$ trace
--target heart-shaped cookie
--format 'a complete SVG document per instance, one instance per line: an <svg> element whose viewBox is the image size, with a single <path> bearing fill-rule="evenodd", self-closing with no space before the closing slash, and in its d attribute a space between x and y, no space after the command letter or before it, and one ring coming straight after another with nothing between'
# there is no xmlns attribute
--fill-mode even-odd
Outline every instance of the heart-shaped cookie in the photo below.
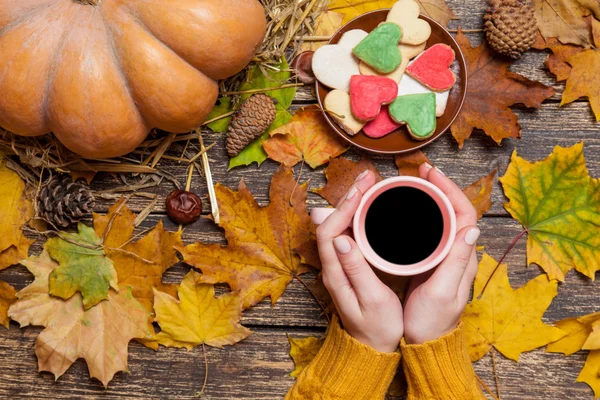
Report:
<svg viewBox="0 0 600 400"><path fill-rule="evenodd" d="M334 89L342 90L348 93L351 76L359 74L359 61L352 55L352 49L364 39L369 34L363 30L355 29L347 32L342 36L337 44L323 46L316 50L313 55L312 64L313 71L318 81L324 85Z"/></svg>
<svg viewBox="0 0 600 400"><path fill-rule="evenodd" d="M417 140L424 140L428 138L435 132L436 126L435 103L435 95L432 93L425 93L423 94L414 94L397 97L389 106L389 113L393 120L399 123L405 123L411 136Z"/></svg>
<svg viewBox="0 0 600 400"><path fill-rule="evenodd" d="M449 68L455 59L455 51L448 45L439 43L432 46L419 55L407 68L406 72L425 86L434 91L441 92L451 89L456 81L456 76Z"/></svg>
<svg viewBox="0 0 600 400"><path fill-rule="evenodd" d="M415 45L401 44L398 46L401 53L402 59L400 66L395 70L388 74L382 74L378 72L374 69L362 61L360 63L359 67L361 75L370 75L385 76L397 82L399 82L404 74L406 68L410 60L420 54L425 48L425 42L419 45Z"/></svg>
<svg viewBox="0 0 600 400"><path fill-rule="evenodd" d="M325 111L329 111L329 115L337 122L344 131L350 135L355 135L362 129L365 123L355 118L351 111L350 98L349 94L341 90L331 90L324 99L324 105Z"/></svg>
<svg viewBox="0 0 600 400"><path fill-rule="evenodd" d="M402 30L397 24L389 23L385 23L378 26L353 49L353 54L361 60L379 72L385 74L393 72L400 66L402 58L398 45L402 35Z"/></svg>
<svg viewBox="0 0 600 400"><path fill-rule="evenodd" d="M404 33L400 43L412 44L414 45L426 42L431 34L431 27L427 21L419 19L420 9L419 5L413 0L398 0L394 5L388 14L386 21L395 23L401 26Z"/></svg>
<svg viewBox="0 0 600 400"><path fill-rule="evenodd" d="M351 77L350 86L350 94L351 110L355 117L363 121L367 121L375 119L380 112L382 105L391 103L397 96L398 86L396 82L389 78L378 76L356 75Z"/></svg>
<svg viewBox="0 0 600 400"><path fill-rule="evenodd" d="M436 97L436 117L440 117L444 114L447 104L449 96L450 90L442 92L433 92L429 89L411 77L406 73L401 79L398 86L398 96L401 96L409 94L428 93L434 93Z"/></svg>
<svg viewBox="0 0 600 400"><path fill-rule="evenodd" d="M373 138L380 138L392 132L397 129L401 125L392 120L389 114L388 106L384 106L378 116L374 120L370 121L363 127L363 131L366 136Z"/></svg>

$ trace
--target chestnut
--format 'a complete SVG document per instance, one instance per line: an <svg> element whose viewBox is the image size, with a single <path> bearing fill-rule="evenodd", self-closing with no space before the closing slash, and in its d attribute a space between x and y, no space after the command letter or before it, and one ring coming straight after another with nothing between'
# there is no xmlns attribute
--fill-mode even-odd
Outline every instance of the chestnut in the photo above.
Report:
<svg viewBox="0 0 600 400"><path fill-rule="evenodd" d="M173 190L168 196L166 200L166 208L169 218L175 223L184 225L192 223L198 220L202 212L202 202L199 196L191 192L180 190Z"/></svg>
<svg viewBox="0 0 600 400"><path fill-rule="evenodd" d="M296 70L297 78L299 81L305 84L313 84L316 80L314 73L312 69L312 60L314 51L304 51L296 56L292 62L291 67L292 69Z"/></svg>

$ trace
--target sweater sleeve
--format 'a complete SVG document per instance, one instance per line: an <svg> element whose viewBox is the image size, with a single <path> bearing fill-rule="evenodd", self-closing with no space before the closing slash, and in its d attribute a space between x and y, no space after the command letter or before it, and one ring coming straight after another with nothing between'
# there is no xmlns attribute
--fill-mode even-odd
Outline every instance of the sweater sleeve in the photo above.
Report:
<svg viewBox="0 0 600 400"><path fill-rule="evenodd" d="M298 377L296 382L287 395L285 400L306 400L313 399L344 400L348 399L361 400L370 400L383 399L392 380L400 360L399 352L389 353L381 353L372 348L361 343L352 337L341 327L337 316L334 316L329 329L325 342L317 355Z"/></svg>
<svg viewBox="0 0 600 400"><path fill-rule="evenodd" d="M416 345L407 345L403 339L401 343L401 352L403 356L403 364L408 386L408 395L407 400L429 400L433 399L456 400L476 400L485 399L477 381L475 373L468 355L464 333L461 324L456 330L436 340Z"/></svg>

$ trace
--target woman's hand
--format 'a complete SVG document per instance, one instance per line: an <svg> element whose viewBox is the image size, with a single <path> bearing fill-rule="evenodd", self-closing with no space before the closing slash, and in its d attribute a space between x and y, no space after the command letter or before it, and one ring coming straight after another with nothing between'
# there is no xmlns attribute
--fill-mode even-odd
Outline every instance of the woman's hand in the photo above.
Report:
<svg viewBox="0 0 600 400"><path fill-rule="evenodd" d="M457 217L457 235L453 246L449 254L439 266L434 270L415 277L411 281L405 302L404 322L405 328L405 340L410 344L417 344L436 339L450 332L456 328L469 297L471 286L477 272L477 261L475 243L481 233L477 227L477 214L471 203L458 186L437 169L428 164L422 164L419 170L421 178L426 179L438 187L446 194L453 206Z"/></svg>
<svg viewBox="0 0 600 400"><path fill-rule="evenodd" d="M375 175L369 171L365 171L358 178L346 195L337 206L335 211L321 223L317 229L318 248L322 264L323 282L332 297L346 331L357 340L381 352L393 352L397 349L403 333L402 307L398 297L390 288L381 282L363 256L356 243L346 232L362 198L363 193L375 184Z"/></svg>

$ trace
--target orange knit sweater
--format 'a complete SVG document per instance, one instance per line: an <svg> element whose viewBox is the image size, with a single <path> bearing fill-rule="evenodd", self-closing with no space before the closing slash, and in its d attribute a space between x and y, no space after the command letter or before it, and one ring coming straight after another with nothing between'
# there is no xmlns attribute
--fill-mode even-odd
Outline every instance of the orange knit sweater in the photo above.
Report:
<svg viewBox="0 0 600 400"><path fill-rule="evenodd" d="M485 399L476 380L474 371L467 353L464 335L460 327L454 331L436 340L419 345L407 345L403 340L400 344L400 351L393 353L380 353L354 339L341 327L337 317L334 317L323 346L313 361L302 371L295 384L286 396L286 400L383 400L402 356L403 365L408 385L408 400L475 400Z"/></svg>

